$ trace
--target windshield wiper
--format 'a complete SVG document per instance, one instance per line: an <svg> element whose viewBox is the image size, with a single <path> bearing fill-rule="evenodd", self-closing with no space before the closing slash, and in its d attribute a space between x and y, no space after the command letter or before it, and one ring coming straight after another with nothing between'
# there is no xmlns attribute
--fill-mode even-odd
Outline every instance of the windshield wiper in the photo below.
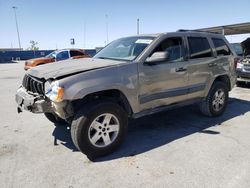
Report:
<svg viewBox="0 0 250 188"><path fill-rule="evenodd" d="M106 57L95 57L101 59L106 59L120 61L129 61L131 60L121 59L114 58Z"/></svg>
<svg viewBox="0 0 250 188"><path fill-rule="evenodd" d="M98 57L96 58L103 59L108 59L110 58L104 57Z"/></svg>

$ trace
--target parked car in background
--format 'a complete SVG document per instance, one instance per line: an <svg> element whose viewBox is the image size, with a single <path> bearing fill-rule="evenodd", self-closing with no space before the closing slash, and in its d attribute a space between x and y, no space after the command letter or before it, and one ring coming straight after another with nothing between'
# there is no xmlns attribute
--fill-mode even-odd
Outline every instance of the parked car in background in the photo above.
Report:
<svg viewBox="0 0 250 188"><path fill-rule="evenodd" d="M238 55L236 56L243 57L243 50L241 44L242 43L230 43L230 44L236 53Z"/></svg>
<svg viewBox="0 0 250 188"><path fill-rule="evenodd" d="M60 61L68 59L77 59L82 58L91 57L90 55L86 54L83 50L77 49L63 49L61 50L57 50L44 57L36 58L28 60L25 63L24 69L27 70L33 67L44 64L51 63L58 61Z"/></svg>
<svg viewBox="0 0 250 188"><path fill-rule="evenodd" d="M240 44L240 45L242 49L242 53L238 54L237 52L240 52L240 50L236 51L238 50L235 50L238 55L237 67L236 71L237 75L237 83L244 82L250 82L250 38L248 38ZM239 49L239 47L237 48Z"/></svg>

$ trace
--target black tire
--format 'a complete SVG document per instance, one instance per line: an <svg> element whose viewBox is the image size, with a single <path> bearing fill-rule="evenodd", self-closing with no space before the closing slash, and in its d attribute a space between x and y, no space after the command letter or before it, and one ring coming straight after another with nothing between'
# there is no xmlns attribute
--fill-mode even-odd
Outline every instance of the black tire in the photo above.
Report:
<svg viewBox="0 0 250 188"><path fill-rule="evenodd" d="M228 95L229 89L227 85L223 82L219 81L216 81L212 86L206 98L201 102L200 106L200 110L203 115L210 116L218 116L222 114L225 110L227 105L228 99ZM213 106L213 102L217 103L216 102L215 100L216 96L215 97L216 92L224 92L224 102L217 110L214 104Z"/></svg>
<svg viewBox="0 0 250 188"><path fill-rule="evenodd" d="M71 126L71 135L73 142L78 149L82 152L87 155L89 159L91 159L111 153L117 149L122 143L126 135L127 131L128 118L126 113L121 106L111 101L103 100L98 100L100 101L95 101L84 106L84 108L79 110L75 116ZM112 118L117 118L118 124L119 130L113 133L113 132L107 133L103 130L104 126L109 127L111 122ZM104 125L105 118L105 114L111 114L112 116L111 120L109 121L108 125ZM92 127L93 123L97 121L101 121L102 129L98 124L100 131ZM114 139L110 144L105 146L104 139L104 135L109 137L110 140ZM92 138L98 133L98 139L93 145ZM98 146L99 142L103 142L104 144L103 146ZM104 116L104 120L101 120L102 116ZM108 132L109 128L105 129ZM91 139L91 134L94 135ZM116 135L114 138L114 134ZM94 132L94 134L91 133Z"/></svg>
<svg viewBox="0 0 250 188"><path fill-rule="evenodd" d="M241 87L242 86L242 82L238 81L236 81L236 85L237 87Z"/></svg>
<svg viewBox="0 0 250 188"><path fill-rule="evenodd" d="M44 114L46 118L57 126L60 125L65 125L66 123L67 122L55 114L53 113L44 113Z"/></svg>

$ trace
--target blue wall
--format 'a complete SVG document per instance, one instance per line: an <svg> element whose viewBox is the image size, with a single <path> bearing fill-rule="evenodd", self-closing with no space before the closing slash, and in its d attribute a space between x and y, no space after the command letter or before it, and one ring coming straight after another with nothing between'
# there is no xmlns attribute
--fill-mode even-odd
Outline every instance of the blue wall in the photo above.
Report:
<svg viewBox="0 0 250 188"><path fill-rule="evenodd" d="M39 57L43 57L47 55L53 51L55 50L42 50L32 51L28 50L26 51L0 51L0 63L9 63L13 61L11 60L25 60ZM86 49L85 52L90 55L93 56L96 54L96 50L94 49Z"/></svg>

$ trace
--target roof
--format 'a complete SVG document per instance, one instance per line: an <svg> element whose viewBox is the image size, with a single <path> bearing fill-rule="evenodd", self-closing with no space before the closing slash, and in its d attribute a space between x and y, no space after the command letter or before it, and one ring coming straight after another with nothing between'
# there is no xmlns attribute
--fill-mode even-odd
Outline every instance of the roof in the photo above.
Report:
<svg viewBox="0 0 250 188"><path fill-rule="evenodd" d="M124 38L137 37L157 37L162 34L164 33L149 33L151 34L146 34L132 35L124 37L121 38Z"/></svg>
<svg viewBox="0 0 250 188"><path fill-rule="evenodd" d="M232 35L241 34L245 34L250 33L250 22L245 22L247 23L241 23L237 24L227 25L212 27L206 28L196 29L196 31L200 31L209 32L218 33L226 35Z"/></svg>

